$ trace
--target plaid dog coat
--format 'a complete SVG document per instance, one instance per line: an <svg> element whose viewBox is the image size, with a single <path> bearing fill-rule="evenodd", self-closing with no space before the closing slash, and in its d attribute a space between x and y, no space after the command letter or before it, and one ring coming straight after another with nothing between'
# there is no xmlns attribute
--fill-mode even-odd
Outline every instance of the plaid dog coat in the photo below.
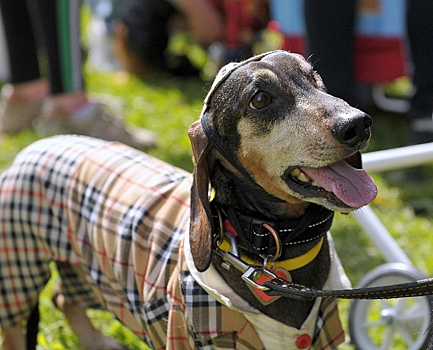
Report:
<svg viewBox="0 0 433 350"><path fill-rule="evenodd" d="M183 240L189 229L191 174L123 145L79 136L60 136L39 141L22 151L13 164L0 178L0 323L2 327L13 326L27 318L37 302L38 295L50 277L49 261L56 261L61 279L60 291L70 300L84 307L103 307L109 310L122 322L155 349L264 349L263 340L249 319L259 314L253 310L246 316L236 308L208 294L190 273L183 249ZM313 341L310 349L333 349L344 340L335 300L319 301L317 309L311 316L314 325L309 335ZM287 348L298 348L299 338L307 329L303 327L285 340ZM279 324L280 338L289 327Z"/></svg>

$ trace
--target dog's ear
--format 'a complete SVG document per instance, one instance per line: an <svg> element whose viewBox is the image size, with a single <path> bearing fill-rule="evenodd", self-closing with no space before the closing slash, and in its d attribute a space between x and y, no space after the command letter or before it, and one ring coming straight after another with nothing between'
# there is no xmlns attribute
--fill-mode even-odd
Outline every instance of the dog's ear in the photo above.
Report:
<svg viewBox="0 0 433 350"><path fill-rule="evenodd" d="M209 155L212 148L207 139L203 131L200 121L197 121L189 128L188 133L192 146L194 166L193 183L191 191L191 209L190 232L190 244L194 263L198 271L203 272L210 266L212 254L212 235L211 212L209 200L209 192L210 176L212 165Z"/></svg>

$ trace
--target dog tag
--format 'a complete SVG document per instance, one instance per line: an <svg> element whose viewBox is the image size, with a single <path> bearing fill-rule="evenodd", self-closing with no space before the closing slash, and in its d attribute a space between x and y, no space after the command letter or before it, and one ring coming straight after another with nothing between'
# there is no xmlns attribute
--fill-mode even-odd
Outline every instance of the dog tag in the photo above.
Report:
<svg viewBox="0 0 433 350"><path fill-rule="evenodd" d="M247 284L250 290L263 305L268 305L277 300L281 296L270 296L265 293L265 291L260 290L256 288L249 284ZM292 280L290 273L286 270L280 267L278 268L271 269L271 273L272 272L279 277L291 282ZM272 279L272 278L262 273L259 279L255 280L255 282L262 285L263 283Z"/></svg>

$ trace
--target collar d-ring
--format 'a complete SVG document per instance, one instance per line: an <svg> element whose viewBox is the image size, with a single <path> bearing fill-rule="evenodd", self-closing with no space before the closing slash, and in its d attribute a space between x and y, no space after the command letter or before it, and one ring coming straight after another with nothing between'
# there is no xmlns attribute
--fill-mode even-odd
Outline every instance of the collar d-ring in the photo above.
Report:
<svg viewBox="0 0 433 350"><path fill-rule="evenodd" d="M279 259L282 253L282 246L280 238L278 234L273 227L266 223L263 223L262 226L269 231L273 238L274 238L276 250L274 255L271 255L264 257L267 260L265 261L274 262Z"/></svg>

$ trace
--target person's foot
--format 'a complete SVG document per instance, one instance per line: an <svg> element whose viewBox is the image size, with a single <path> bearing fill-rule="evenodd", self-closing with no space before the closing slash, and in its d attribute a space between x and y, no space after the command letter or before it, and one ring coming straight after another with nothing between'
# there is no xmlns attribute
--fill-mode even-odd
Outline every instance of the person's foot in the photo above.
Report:
<svg viewBox="0 0 433 350"><path fill-rule="evenodd" d="M411 132L409 140L409 144L412 145L433 142L433 86L426 86L428 85L419 86L413 85L414 93L410 102L411 106L406 118L409 120Z"/></svg>
<svg viewBox="0 0 433 350"><path fill-rule="evenodd" d="M416 117L413 113L410 118L410 127L411 131L409 141L409 145L413 145L418 144L433 142L433 113L429 113L417 114Z"/></svg>
<svg viewBox="0 0 433 350"><path fill-rule="evenodd" d="M43 79L17 84L8 84L4 85L1 91L0 104L0 131L4 133L16 133L28 128L31 128L33 120L38 116L41 110L42 102L49 92L49 83Z"/></svg>
<svg viewBox="0 0 433 350"><path fill-rule="evenodd" d="M122 120L113 116L105 111L98 103L89 101L72 112L65 110L65 104L61 104L57 103L63 96L54 101L46 101L43 106L41 114L35 122L35 130L45 136L59 134L77 134L89 136L111 141L118 141L140 150L145 151L156 146L156 137L154 133L150 131L136 127L127 127Z"/></svg>

